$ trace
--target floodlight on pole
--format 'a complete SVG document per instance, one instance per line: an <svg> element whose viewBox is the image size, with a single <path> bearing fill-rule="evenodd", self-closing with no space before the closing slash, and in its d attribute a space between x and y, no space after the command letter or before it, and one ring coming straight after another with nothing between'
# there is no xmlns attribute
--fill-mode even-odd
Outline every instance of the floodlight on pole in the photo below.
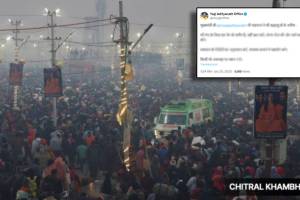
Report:
<svg viewBox="0 0 300 200"><path fill-rule="evenodd" d="M55 10L56 15L57 14L59 14L61 10L58 8Z"/></svg>
<svg viewBox="0 0 300 200"><path fill-rule="evenodd" d="M10 35L6 37L6 41L10 41L12 39L12 35L11 37Z"/></svg>
<svg viewBox="0 0 300 200"><path fill-rule="evenodd" d="M54 13L56 16L60 17L61 15L60 16L61 10L60 8L57 8Z"/></svg>
<svg viewBox="0 0 300 200"><path fill-rule="evenodd" d="M183 38L184 34L182 33L177 32L176 35L175 33L176 38Z"/></svg>

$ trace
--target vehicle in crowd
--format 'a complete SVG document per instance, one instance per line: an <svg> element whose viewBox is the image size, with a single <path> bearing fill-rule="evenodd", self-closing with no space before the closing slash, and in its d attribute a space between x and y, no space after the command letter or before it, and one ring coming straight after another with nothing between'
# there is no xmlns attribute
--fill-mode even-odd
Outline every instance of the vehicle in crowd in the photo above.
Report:
<svg viewBox="0 0 300 200"><path fill-rule="evenodd" d="M159 116L155 117L154 121L155 125L154 130L155 137L158 139L162 137L166 137L168 135L174 130L178 130L178 127L181 127L181 131L182 130L193 125L199 125L213 120L214 114L212 101L205 99L188 99L184 101L173 101L165 106L161 107Z"/></svg>

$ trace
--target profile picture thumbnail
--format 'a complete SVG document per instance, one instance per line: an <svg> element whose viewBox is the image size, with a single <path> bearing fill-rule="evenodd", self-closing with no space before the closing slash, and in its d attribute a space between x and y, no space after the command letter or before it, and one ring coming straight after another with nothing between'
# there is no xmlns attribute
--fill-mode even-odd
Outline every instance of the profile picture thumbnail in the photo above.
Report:
<svg viewBox="0 0 300 200"><path fill-rule="evenodd" d="M207 20L209 16L207 12L202 12L200 18L201 16L201 19Z"/></svg>

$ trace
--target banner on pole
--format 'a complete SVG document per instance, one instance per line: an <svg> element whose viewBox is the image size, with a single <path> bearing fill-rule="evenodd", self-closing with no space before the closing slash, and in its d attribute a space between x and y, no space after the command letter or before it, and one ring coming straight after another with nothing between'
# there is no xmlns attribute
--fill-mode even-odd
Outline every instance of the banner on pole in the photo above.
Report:
<svg viewBox="0 0 300 200"><path fill-rule="evenodd" d="M23 63L10 63L9 80L10 85L16 86L20 86L22 85L23 73Z"/></svg>
<svg viewBox="0 0 300 200"><path fill-rule="evenodd" d="M255 86L255 95L254 118L254 134L256 138L274 138L281 139L286 137L287 129L287 106L288 86Z"/></svg>
<svg viewBox="0 0 300 200"><path fill-rule="evenodd" d="M44 91L45 97L58 97L62 96L62 78L61 69L59 68L45 68L44 71Z"/></svg>

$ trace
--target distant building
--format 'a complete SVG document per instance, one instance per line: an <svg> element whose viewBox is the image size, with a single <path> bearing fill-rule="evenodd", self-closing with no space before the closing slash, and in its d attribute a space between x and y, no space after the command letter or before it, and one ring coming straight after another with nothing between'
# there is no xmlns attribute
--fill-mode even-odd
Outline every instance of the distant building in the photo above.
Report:
<svg viewBox="0 0 300 200"><path fill-rule="evenodd" d="M98 19L104 19L107 17L106 8L107 10L106 4L106 0L96 0L96 15ZM105 34L104 27L100 27L102 26L98 27L97 28L97 40L98 44L99 42L103 42L105 39Z"/></svg>
<svg viewBox="0 0 300 200"><path fill-rule="evenodd" d="M99 32L98 27L95 27L94 23L86 23L85 26L85 34L83 36L83 43L95 43L99 42ZM84 18L85 22L89 22L98 20L98 18L96 17L86 17Z"/></svg>
<svg viewBox="0 0 300 200"><path fill-rule="evenodd" d="M90 23L86 23L85 25L85 32L83 36L82 41L84 43L94 44L96 46L98 45L102 42L107 41L105 34L104 26L96 26L104 23L100 21L98 22ZM107 18L106 7L106 0L95 0L95 2L96 16L86 17L84 18L86 22L96 21L99 20ZM94 52L99 56L101 56L101 48L93 47L91 46L87 48L91 50Z"/></svg>

